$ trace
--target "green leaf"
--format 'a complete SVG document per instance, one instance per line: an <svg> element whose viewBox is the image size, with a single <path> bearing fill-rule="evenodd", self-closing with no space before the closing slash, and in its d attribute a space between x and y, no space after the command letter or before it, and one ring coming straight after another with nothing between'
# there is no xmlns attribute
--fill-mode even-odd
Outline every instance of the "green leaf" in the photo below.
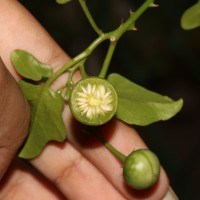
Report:
<svg viewBox="0 0 200 200"><path fill-rule="evenodd" d="M46 78L50 77L52 74L52 70L48 65L44 64L37 60L34 56L27 52L22 50L16 50L12 52L11 56L11 60L17 72L24 77L32 80L37 81L41 80L43 77Z"/></svg>
<svg viewBox="0 0 200 200"><path fill-rule="evenodd" d="M70 2L72 0L57 0L55 1L59 4L64 4Z"/></svg>
<svg viewBox="0 0 200 200"><path fill-rule="evenodd" d="M198 1L198 2L185 11L183 15L182 14L181 23L182 28L186 30L190 30L200 26L200 1Z"/></svg>
<svg viewBox="0 0 200 200"><path fill-rule="evenodd" d="M112 84L116 91L118 95L118 106L116 114L117 118L129 124L132 124L144 126L157 121L162 120L166 120L170 118L180 111L183 103L182 99L178 100L179 101L174 101L168 97L160 95L154 92L148 90L136 84L121 76L117 74L112 74L108 77L108 81Z"/></svg>
<svg viewBox="0 0 200 200"><path fill-rule="evenodd" d="M49 88L44 86L38 85L34 85L24 81L20 81L19 83L22 90L31 107L31 122L29 134L27 139L22 149L19 154L19 158L20 157L28 159L38 156L44 147L49 141L53 140L61 142L66 139L66 129L63 122L62 116L62 112L64 104L64 100L60 95Z"/></svg>

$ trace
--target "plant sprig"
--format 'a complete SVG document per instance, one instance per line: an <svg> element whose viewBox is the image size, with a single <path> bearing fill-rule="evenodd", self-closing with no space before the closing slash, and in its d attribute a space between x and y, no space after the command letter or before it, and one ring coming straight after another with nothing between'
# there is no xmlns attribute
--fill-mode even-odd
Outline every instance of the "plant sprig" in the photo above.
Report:
<svg viewBox="0 0 200 200"><path fill-rule="evenodd" d="M101 71L99 75L100 77L105 78L106 73L110 63L118 41L124 33L132 29L134 26L138 18L151 6L154 1L155 0L147 0L139 7L137 11L133 12L131 12L129 18L124 22L116 29L113 31L106 33L102 32L98 27L94 21L86 4L84 0L79 0L81 6L88 20L95 31L99 36L81 53L72 59L59 69L46 83L49 86L60 76L72 67L83 60L87 60L87 59L96 48L98 46L103 42L107 40L110 40L110 45ZM84 68L82 65L82 69Z"/></svg>
<svg viewBox="0 0 200 200"><path fill-rule="evenodd" d="M94 30L97 34L97 38L83 51L66 63L53 73L49 66L39 61L28 52L21 50L16 50L12 53L11 58L13 64L18 73L25 77L19 83L25 96L29 103L31 108L31 121L30 132L25 144L18 155L23 158L32 158L38 156L44 147L49 141L54 140L61 142L65 140L67 136L67 126L65 126L62 117L62 113L64 104L70 104L70 96L76 85L72 79L75 71L79 69L82 75L82 79L86 79L91 80L85 69L85 63L94 50L102 43L106 41L110 42L102 67L97 78L105 79L112 58L119 40L126 32L135 29L135 23L146 10L150 7L155 7L152 0L147 0L134 12L130 12L128 19L121 24L113 31L105 33L97 26L86 4L85 0L78 0L89 22ZM134 124L143 126L161 120L166 120L178 113L182 106L183 100L174 101L167 97L155 93L143 88L121 76L117 74L112 74L107 77L107 82L112 85L117 95L117 106L114 115L117 118L129 124ZM82 112L92 116L96 111L104 115L105 111L109 111L112 98L107 98L110 93L106 87L97 87L96 83L92 86L89 82L85 90L82 86L82 95L85 97L87 93L91 93L91 90L98 89L97 95L107 99L107 104L101 104L102 108L86 110L85 99L79 99L80 106L82 106ZM60 76L67 72L68 74L67 79L57 91L52 91L51 86ZM111 149L113 149L104 139L99 137L104 144ZM68 3L70 0L56 0L60 3ZM120 159L123 160L123 154ZM96 102L92 100L93 103L100 103Z"/></svg>

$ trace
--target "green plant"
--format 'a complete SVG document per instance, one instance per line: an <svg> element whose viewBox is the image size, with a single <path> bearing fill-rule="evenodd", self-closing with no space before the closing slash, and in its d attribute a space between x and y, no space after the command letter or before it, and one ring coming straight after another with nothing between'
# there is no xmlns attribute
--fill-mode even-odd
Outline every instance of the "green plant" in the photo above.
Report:
<svg viewBox="0 0 200 200"><path fill-rule="evenodd" d="M135 30L135 24L139 17L150 7L156 7L153 0L147 0L134 12L131 11L129 18L113 31L106 33L99 29L92 16L84 0L79 0L80 5L86 16L89 22L98 36L85 50L62 66L53 74L51 67L39 61L31 54L23 50L16 50L12 52L11 57L12 62L16 70L23 78L19 83L22 90L31 107L31 122L29 135L18 156L28 159L38 156L44 147L49 141L53 140L61 142L65 140L67 136L67 131L63 121L62 114L63 108L65 104L70 106L70 109L75 118L82 123L85 130L92 131L103 144L118 158L124 163L124 169L125 179L128 183L133 182L129 186L139 189L145 189L155 183L159 175L159 163L148 149L132 153L127 157L121 153L108 143L98 132L96 127L107 122L114 117L127 123L144 126L160 120L166 120L170 118L180 111L183 103L182 99L175 101L167 97L148 90L134 83L118 74L113 73L107 76L107 72L115 49L120 38L128 31ZM147 162L148 166L156 165L156 176L152 176L152 170L145 169L147 173L152 178L148 183L137 178L139 186L132 181L132 176L127 176L131 170L130 164L126 167L133 155L138 155L138 152L143 153L148 156ZM90 77L85 70L85 63L93 51L104 41L110 42L106 56L99 74L97 77ZM68 78L59 89L53 90L51 86L62 74L68 72ZM74 83L73 76L76 70L80 70L82 78L78 83ZM66 3L70 0L57 0L58 3Z"/></svg>

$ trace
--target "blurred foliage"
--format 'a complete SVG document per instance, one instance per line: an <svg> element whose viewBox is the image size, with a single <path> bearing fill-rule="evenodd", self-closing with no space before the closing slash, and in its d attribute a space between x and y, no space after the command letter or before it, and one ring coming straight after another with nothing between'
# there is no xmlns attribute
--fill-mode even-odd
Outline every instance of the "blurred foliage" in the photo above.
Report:
<svg viewBox="0 0 200 200"><path fill-rule="evenodd" d="M153 125L143 128L136 127L147 144L159 155L162 164L165 168L170 178L171 184L181 200L191 199L195 200L199 199L200 171L200 158L198 153L200 152L200 135L198 130L200 122L199 114L200 110L199 102L200 100L200 42L199 38L200 32L200 27L191 31L186 31L181 28L180 23L181 17L185 10L194 4L197 0L182 0L172 1L161 0L155 2L160 5L159 8L152 8L141 17L137 24L138 31L132 32L128 32L120 41L111 64L110 72L116 72L147 88L176 99L182 97L185 103L182 111L174 118L166 122ZM20 0L25 5L69 55L73 56L82 51L96 36L84 16L77 1L72 1L65 5L57 5L54 0L32 1ZM127 18L130 8L134 11L142 1L136 0L105 0L97 1L87 0L90 9L98 25L105 31L109 31L119 26L122 20ZM91 74L95 74L101 65L105 54L105 48L107 44L103 44L94 52L88 63L88 70Z"/></svg>
<svg viewBox="0 0 200 200"><path fill-rule="evenodd" d="M186 30L190 30L196 28L200 26L200 1L197 1L197 3L188 8L183 14L181 20L181 24L182 28Z"/></svg>

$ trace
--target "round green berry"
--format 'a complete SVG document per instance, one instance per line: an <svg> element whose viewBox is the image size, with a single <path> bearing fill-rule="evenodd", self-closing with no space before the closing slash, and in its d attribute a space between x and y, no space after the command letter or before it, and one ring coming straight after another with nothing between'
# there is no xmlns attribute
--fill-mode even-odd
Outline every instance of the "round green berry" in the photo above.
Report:
<svg viewBox="0 0 200 200"><path fill-rule="evenodd" d="M96 77L88 77L90 78L83 79L78 82L74 87L70 95L70 101L69 105L72 113L75 118L82 123L87 125L98 126L96 125L101 125L107 122L115 115L117 107L118 100L116 92L112 85L107 81L104 79Z"/></svg>
<svg viewBox="0 0 200 200"><path fill-rule="evenodd" d="M158 180L160 172L160 163L158 157L151 151L147 149L138 149L140 150L133 151L125 160L123 168L123 175L125 180L130 187L140 190L149 188L150 187Z"/></svg>

